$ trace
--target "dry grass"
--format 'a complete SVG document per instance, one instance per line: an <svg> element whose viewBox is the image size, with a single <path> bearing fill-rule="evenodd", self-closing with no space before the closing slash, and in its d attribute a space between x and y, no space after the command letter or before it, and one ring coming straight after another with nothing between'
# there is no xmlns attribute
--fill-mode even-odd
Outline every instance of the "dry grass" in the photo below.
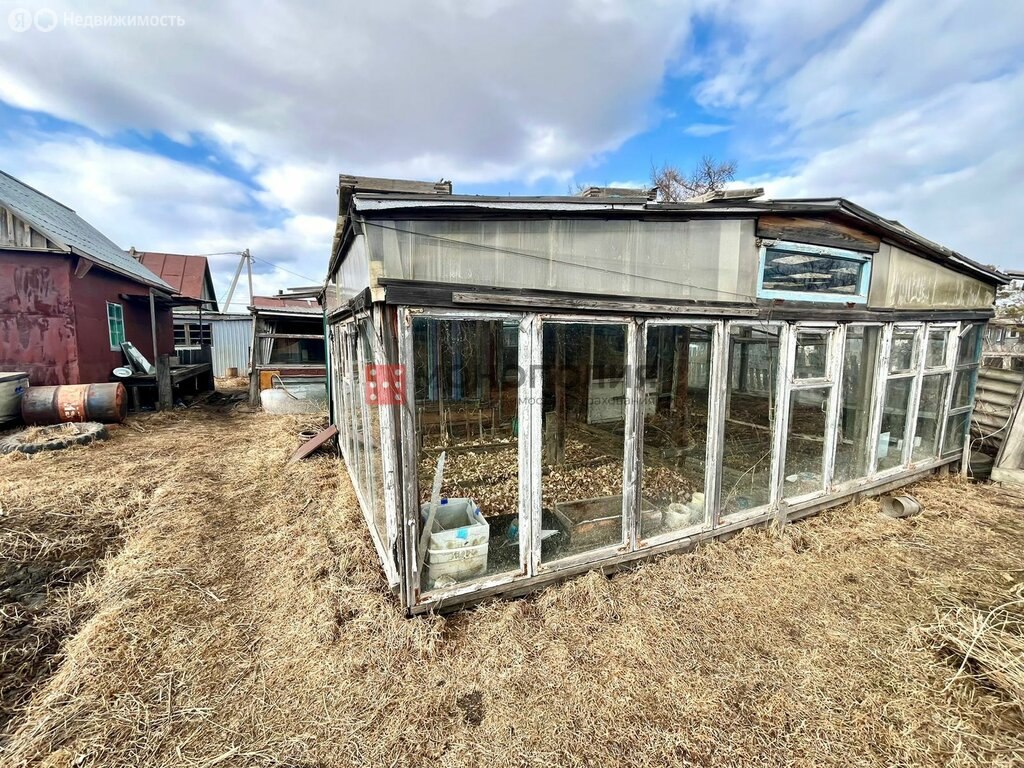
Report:
<svg viewBox="0 0 1024 768"><path fill-rule="evenodd" d="M0 762L10 766L491 765L1011 766L1024 761L1019 692L993 679L977 684L987 665L974 650L965 668L943 650L961 622L946 619L951 602L1020 583L1024 524L1019 501L953 480L918 485L925 514L902 522L880 515L873 500L827 513L779 532L748 532L690 555L664 557L610 580L593 573L520 601L495 603L445 618L404 619L384 584L349 485L328 455L286 466L300 420L224 413L198 407L181 413L148 417L116 431L109 442L48 455L0 457L0 545L6 574L41 564L32 599L5 600L1 643L3 711L12 717L0 734Z"/></svg>

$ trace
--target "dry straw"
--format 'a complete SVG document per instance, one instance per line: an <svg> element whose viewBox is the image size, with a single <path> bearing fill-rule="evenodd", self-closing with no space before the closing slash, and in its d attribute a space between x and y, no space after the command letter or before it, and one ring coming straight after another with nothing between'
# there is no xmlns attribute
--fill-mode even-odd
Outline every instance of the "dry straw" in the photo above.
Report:
<svg viewBox="0 0 1024 768"><path fill-rule="evenodd" d="M1024 761L1021 715L1019 593L1024 527L1020 499L953 479L923 483L913 489L926 511L906 521L884 517L871 500L776 531L747 532L691 554L663 557L609 579L595 572L518 601L497 602L447 617L405 620L382 577L348 482L330 455L288 465L302 420L197 408L134 420L105 443L33 457L0 457L0 540L5 582L0 665L0 764L7 766L345 766L350 765L665 766L1012 766Z"/></svg>

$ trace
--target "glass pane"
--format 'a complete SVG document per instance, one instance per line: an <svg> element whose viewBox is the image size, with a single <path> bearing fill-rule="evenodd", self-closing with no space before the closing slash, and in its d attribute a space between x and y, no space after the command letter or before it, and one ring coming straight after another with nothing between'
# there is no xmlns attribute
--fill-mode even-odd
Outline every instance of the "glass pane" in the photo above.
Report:
<svg viewBox="0 0 1024 768"><path fill-rule="evenodd" d="M972 364L977 362L981 349L980 339L983 326L979 324L971 325L967 330L962 329L957 356L957 364L960 365Z"/></svg>
<svg viewBox="0 0 1024 768"><path fill-rule="evenodd" d="M370 492L367 500L371 506L373 522L381 541L387 546L388 535L383 486L382 447L380 424L380 407L389 405L395 401L387 397L386 393L397 388L391 385L396 382L390 370L380 361L375 359L371 340L373 331L371 320L367 318L359 323L359 336L363 354L367 409L367 437L366 448L369 453L370 483ZM321 354L323 350L323 344L320 340Z"/></svg>
<svg viewBox="0 0 1024 768"><path fill-rule="evenodd" d="M928 339L926 349L926 357L925 366L931 368L945 366L946 360L946 351L950 333L950 329L944 328L931 328L928 333Z"/></svg>
<svg viewBox="0 0 1024 768"><path fill-rule="evenodd" d="M622 531L626 326L615 324L544 323L543 330L543 355L542 508L542 560L546 562L622 543Z"/></svg>
<svg viewBox="0 0 1024 768"><path fill-rule="evenodd" d="M728 383L722 465L721 516L726 516L765 505L770 501L772 451L772 427L777 394L776 389L779 347L779 330L775 327L731 326L728 336Z"/></svg>
<svg viewBox="0 0 1024 768"><path fill-rule="evenodd" d="M826 374L828 345L831 335L830 331L813 331L801 330L797 332L794 374L794 379L824 378Z"/></svg>
<svg viewBox="0 0 1024 768"><path fill-rule="evenodd" d="M353 396L353 423L354 445L353 453L357 487L365 504L371 505L368 456L369 442L366 426L366 414L364 368L359 364L357 338L354 327L349 337L349 359L351 366L351 376Z"/></svg>
<svg viewBox="0 0 1024 768"><path fill-rule="evenodd" d="M914 369L916 356L915 357L916 343L918 336L915 328L898 328L894 329L890 354L889 369L890 373L908 372Z"/></svg>
<svg viewBox="0 0 1024 768"><path fill-rule="evenodd" d="M430 516L432 490L441 455L445 453L438 507L434 511L421 580L422 590L442 588L486 576L515 572L520 570L519 536L527 534L519 516L518 395L518 322L515 334L504 334L502 320L436 319L418 318L413 321L413 346L418 434L418 479L421 525L426 526Z"/></svg>
<svg viewBox="0 0 1024 768"><path fill-rule="evenodd" d="M831 386L806 390L792 391L790 402L786 448L783 494L784 498L792 498L824 490L824 441L827 403Z"/></svg>
<svg viewBox="0 0 1024 768"><path fill-rule="evenodd" d="M916 462L939 456L939 447L938 443L947 385L949 380L949 374L936 374L923 377L912 458Z"/></svg>
<svg viewBox="0 0 1024 768"><path fill-rule="evenodd" d="M902 453L907 423L907 414L913 382L913 377L889 381L887 384L877 451L877 467L879 471L902 465Z"/></svg>
<svg viewBox="0 0 1024 768"><path fill-rule="evenodd" d="M872 438L870 434L871 407L875 396L877 361L880 348L881 328L877 327L849 326L847 330L844 353L842 387L840 398L839 431L834 469L835 483L842 483L869 475L868 458Z"/></svg>
<svg viewBox="0 0 1024 768"><path fill-rule="evenodd" d="M946 433L943 440L943 455L955 454L962 451L964 439L969 420L969 413L964 413L949 416L947 420Z"/></svg>
<svg viewBox="0 0 1024 768"><path fill-rule="evenodd" d="M361 399L362 394L357 388L355 376L358 370L358 366L354 359L354 349L351 331L351 325L346 330L342 340L346 370L345 375L348 428L349 432L349 460L357 473L362 471L361 457L358 453L361 437L360 431L361 419Z"/></svg>
<svg viewBox="0 0 1024 768"><path fill-rule="evenodd" d="M268 363L285 365L294 364L325 364L325 346L322 339L285 339L279 338L273 340ZM192 344L200 343L198 333L192 337Z"/></svg>
<svg viewBox="0 0 1024 768"><path fill-rule="evenodd" d="M864 263L856 260L849 260L827 255L785 250L781 248L767 248L766 253L762 287L768 290L858 295L860 278Z"/></svg>
<svg viewBox="0 0 1024 768"><path fill-rule="evenodd" d="M642 539L698 526L704 521L705 509L704 485L713 328L709 327L652 326L647 329L646 357L641 534Z"/></svg>
<svg viewBox="0 0 1024 768"><path fill-rule="evenodd" d="M951 408L953 409L970 406L972 393L977 368L969 368L967 369L957 370L954 375L954 386L952 397Z"/></svg>

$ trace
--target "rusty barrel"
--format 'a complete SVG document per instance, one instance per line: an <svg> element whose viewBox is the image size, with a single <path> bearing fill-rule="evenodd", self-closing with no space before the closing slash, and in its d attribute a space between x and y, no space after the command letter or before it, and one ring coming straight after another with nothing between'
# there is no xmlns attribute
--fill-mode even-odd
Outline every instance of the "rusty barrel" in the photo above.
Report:
<svg viewBox="0 0 1024 768"><path fill-rule="evenodd" d="M91 421L105 423L120 423L125 419L127 412L127 399L125 386L119 382L75 385L29 387L22 398L21 406L22 418L28 424L36 425Z"/></svg>

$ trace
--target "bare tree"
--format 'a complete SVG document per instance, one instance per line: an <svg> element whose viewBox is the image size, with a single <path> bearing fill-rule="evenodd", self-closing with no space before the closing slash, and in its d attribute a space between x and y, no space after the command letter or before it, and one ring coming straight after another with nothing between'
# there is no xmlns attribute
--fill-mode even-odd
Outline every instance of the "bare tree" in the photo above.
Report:
<svg viewBox="0 0 1024 768"><path fill-rule="evenodd" d="M652 164L650 175L651 184L658 189L658 199L663 202L680 202L705 193L722 189L725 183L734 179L737 167L735 161L718 161L706 154L689 174L668 163L658 166Z"/></svg>

